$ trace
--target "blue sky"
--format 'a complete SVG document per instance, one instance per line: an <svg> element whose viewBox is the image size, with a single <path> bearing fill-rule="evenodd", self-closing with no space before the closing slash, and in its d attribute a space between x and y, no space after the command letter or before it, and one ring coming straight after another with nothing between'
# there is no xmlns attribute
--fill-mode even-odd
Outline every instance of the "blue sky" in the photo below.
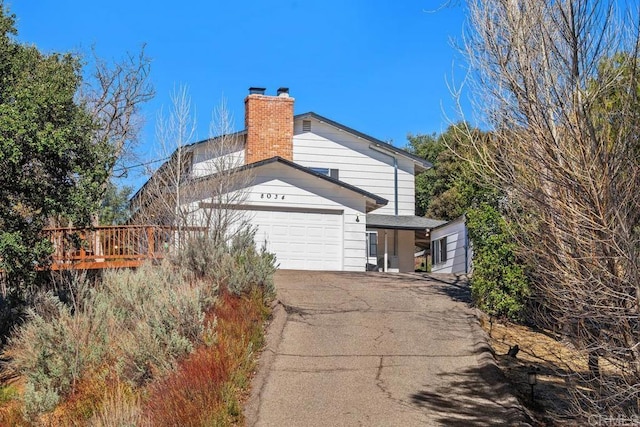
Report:
<svg viewBox="0 0 640 427"><path fill-rule="evenodd" d="M406 134L441 132L448 124L447 116L455 118L454 104L447 83L455 73L457 82L464 76L463 60L452 46L452 39L459 41L464 19L463 1L436 11L444 0L341 0L296 0L260 1L256 0L155 2L113 0L108 2L58 0L5 0L5 4L17 15L18 40L38 46L44 52L74 51L85 55L93 45L100 56L108 60L121 58L127 51L136 52L144 42L152 63L151 77L157 96L144 107L145 124L138 149L141 160L157 158L154 140L156 113L162 105L168 106L170 93L176 86L187 85L197 114L199 140L207 137L212 109L225 98L237 130L244 127L243 102L250 86L267 87L267 94L274 94L279 86L289 87L295 102L296 113L312 111L400 147L406 146ZM145 180L132 173L128 179L135 187Z"/></svg>

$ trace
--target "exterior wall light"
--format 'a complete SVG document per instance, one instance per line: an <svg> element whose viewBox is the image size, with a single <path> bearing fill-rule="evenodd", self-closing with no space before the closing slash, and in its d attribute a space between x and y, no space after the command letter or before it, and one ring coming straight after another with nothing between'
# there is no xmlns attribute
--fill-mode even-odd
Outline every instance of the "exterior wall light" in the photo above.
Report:
<svg viewBox="0 0 640 427"><path fill-rule="evenodd" d="M537 374L539 370L538 368L530 367L529 371L527 372L527 376L528 384L530 385L531 389L531 402L534 402L534 388L537 383Z"/></svg>

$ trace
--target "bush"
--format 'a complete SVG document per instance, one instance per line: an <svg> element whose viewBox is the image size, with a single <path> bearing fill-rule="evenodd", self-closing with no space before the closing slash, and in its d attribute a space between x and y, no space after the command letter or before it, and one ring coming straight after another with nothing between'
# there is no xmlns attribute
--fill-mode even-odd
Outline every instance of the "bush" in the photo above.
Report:
<svg viewBox="0 0 640 427"><path fill-rule="evenodd" d="M10 342L10 349L7 353L12 357L11 366L26 377L26 383L24 397L25 413L29 418L35 414L53 409L61 396L69 392L81 376L85 368L101 359L107 351L106 310L87 304L86 309L73 315L70 308L51 293L46 293L37 298L35 307L29 310L29 321L19 327Z"/></svg>
<svg viewBox="0 0 640 427"><path fill-rule="evenodd" d="M258 286L264 290L267 295L271 295L275 292L273 280L273 276L277 268L275 255L266 251L264 246L258 251L255 246L254 240L255 230L251 230L240 234L234 237L231 246L230 255L227 259L226 267L228 279L227 286L228 290L237 295L244 293L249 292L253 286Z"/></svg>
<svg viewBox="0 0 640 427"><path fill-rule="evenodd" d="M467 213L467 226L474 253L473 258L473 275L471 281L472 296L480 309L493 316L503 316L512 320L521 320L530 294L529 282L524 267L519 261L516 252L517 247L514 241L507 222L497 209L483 202L478 208L470 209Z"/></svg>
<svg viewBox="0 0 640 427"><path fill-rule="evenodd" d="M203 237L193 240L175 260L178 265L165 261L158 265L145 265L136 270L106 271L99 286L92 286L84 277L75 275L57 295L51 292L38 295L25 323L16 329L7 353L11 357L10 368L25 377L24 414L27 419L36 422L36 417L55 408L63 398L72 395L62 407L63 414L55 413L62 425L76 418L108 426L109 407L118 409L118 417L123 423L136 419L142 422L139 402L135 396L122 394L123 388L103 398L102 390L113 390L113 384L125 384L128 390L135 390L153 379L166 376L200 343L204 349L216 347L219 353L213 361L204 356L194 356L193 376L199 362L213 369L228 372L228 366L213 366L225 357L231 357L227 362L244 359L260 335L261 321L256 322L256 315L238 312L235 316L245 316L236 341L222 341L216 327L217 317L209 310L216 304L219 284L224 286L225 294L243 295L251 300L260 297L260 308L273 291L274 256L264 250L258 251L253 243L253 231L240 234L228 244L221 245ZM228 333L234 322L226 322ZM228 343L235 343L239 348L229 348Z"/></svg>
<svg viewBox="0 0 640 427"><path fill-rule="evenodd" d="M211 280L218 286L224 286L231 292L237 295L250 292L253 287L257 286L263 289L266 297L270 296L274 293L273 275L277 269L275 255L266 251L264 247L257 251L254 241L255 229L248 228L234 235L228 243L222 243L206 236L199 236L188 241L185 249L175 258L174 262L184 268L194 273L197 278Z"/></svg>
<svg viewBox="0 0 640 427"><path fill-rule="evenodd" d="M166 262L158 266L146 265L137 270L124 270L116 272L106 272L102 286L104 291L99 294L104 298L103 303L110 307L110 313L113 320L112 349L116 355L116 367L123 378L140 385L158 373L166 372L171 369L178 358L189 353L192 349L192 343L200 339L204 330L204 317L205 305L198 286L193 286L187 281Z"/></svg>
<svg viewBox="0 0 640 427"><path fill-rule="evenodd" d="M149 393L145 413L154 425L240 425L242 416L239 406L238 395L247 388L254 367L253 350L261 347L263 340L262 323L268 315L269 311L260 290L256 289L251 294L239 296L223 292L215 309L218 326L219 338L212 346L201 346L193 353L179 363L180 368L149 387Z"/></svg>
<svg viewBox="0 0 640 427"><path fill-rule="evenodd" d="M106 272L101 286L87 292L84 283L75 283L71 291L73 307L64 304L53 293L46 293L36 299L36 307L29 311L29 321L17 329L11 341L9 352L12 368L26 377L26 384L24 398L25 412L28 417L53 409L61 397L69 393L86 370L112 360L121 378L140 385L155 375L170 370L178 358L190 352L194 342L200 339L204 330L204 305L198 288L183 280L168 263L157 266L145 266L135 271L127 270Z"/></svg>

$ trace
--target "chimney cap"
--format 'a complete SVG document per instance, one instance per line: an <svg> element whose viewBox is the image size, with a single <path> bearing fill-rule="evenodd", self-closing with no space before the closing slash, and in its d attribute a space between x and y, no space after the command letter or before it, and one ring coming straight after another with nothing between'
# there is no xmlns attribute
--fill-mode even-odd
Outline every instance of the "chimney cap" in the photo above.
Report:
<svg viewBox="0 0 640 427"><path fill-rule="evenodd" d="M266 88L262 87L250 87L249 90L249 94L255 94L264 95L266 90Z"/></svg>
<svg viewBox="0 0 640 427"><path fill-rule="evenodd" d="M277 91L277 96L281 96L286 97L289 95L289 88L285 87L279 87Z"/></svg>

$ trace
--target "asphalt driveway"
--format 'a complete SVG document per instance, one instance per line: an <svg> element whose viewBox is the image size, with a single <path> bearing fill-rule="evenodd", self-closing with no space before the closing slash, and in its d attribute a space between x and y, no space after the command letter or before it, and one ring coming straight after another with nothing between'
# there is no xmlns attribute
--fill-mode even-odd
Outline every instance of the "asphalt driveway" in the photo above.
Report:
<svg viewBox="0 0 640 427"><path fill-rule="evenodd" d="M433 276L412 274L346 273L295 271L279 271L276 276L279 304L268 332L267 347L261 356L260 367L253 384L253 392L244 412L249 426L408 426L425 425L472 426L525 425L523 412L492 361L483 333L472 310L468 305L468 287L466 281L452 276Z"/></svg>

